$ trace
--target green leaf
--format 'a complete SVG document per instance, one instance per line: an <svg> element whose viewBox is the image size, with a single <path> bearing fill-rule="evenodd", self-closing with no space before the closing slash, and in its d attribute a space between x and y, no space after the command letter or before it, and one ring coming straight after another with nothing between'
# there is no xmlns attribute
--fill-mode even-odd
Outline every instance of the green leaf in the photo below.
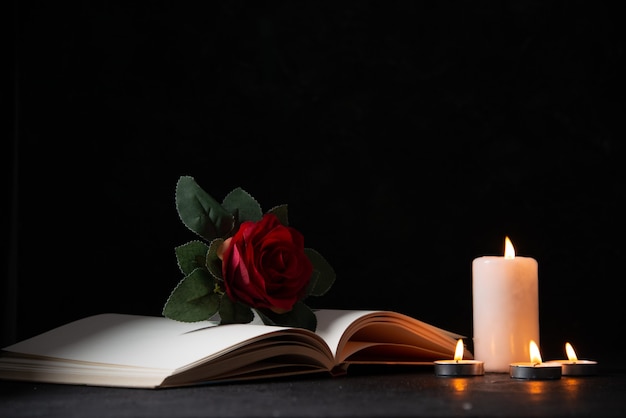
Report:
<svg viewBox="0 0 626 418"><path fill-rule="evenodd" d="M273 325L303 328L315 331L317 326L317 319L313 311L305 304L301 301L297 301L292 310L283 314L277 314L268 310L256 310L260 317L266 325Z"/></svg>
<svg viewBox="0 0 626 418"><path fill-rule="evenodd" d="M206 268L206 259L209 248L206 244L200 241L192 241L175 248L175 252L178 265L182 273L186 276L190 274L194 270L198 268Z"/></svg>
<svg viewBox="0 0 626 418"><path fill-rule="evenodd" d="M289 225L288 220L288 207L287 203L282 205L276 206L269 210L268 213L273 213L278 219L282 225L287 226Z"/></svg>
<svg viewBox="0 0 626 418"><path fill-rule="evenodd" d="M254 315L250 307L246 305L237 302L233 302L226 294L222 298L219 313L221 320L220 325L238 323L249 323L254 319Z"/></svg>
<svg viewBox="0 0 626 418"><path fill-rule="evenodd" d="M217 255L217 251L223 243L225 239L219 238L212 241L206 254L206 266L211 274L216 278L222 279L222 260L219 259Z"/></svg>
<svg viewBox="0 0 626 418"><path fill-rule="evenodd" d="M201 188L195 181L193 177L187 176L181 176L177 182L175 198L177 211L182 222L192 231L209 241L213 240L214 238L226 236L234 228L234 219L232 214L221 206L218 202Z"/></svg>
<svg viewBox="0 0 626 418"><path fill-rule="evenodd" d="M260 204L247 192L239 187L229 193L224 199L222 204L224 209L231 213L235 218L237 226L246 221L252 221L257 222L262 218L263 214Z"/></svg>
<svg viewBox="0 0 626 418"><path fill-rule="evenodd" d="M219 307L221 295L214 292L215 284L215 280L206 270L200 269L196 269L189 275L179 282L170 295L163 309L163 315L168 318L183 322L194 322L208 319L216 313Z"/></svg>
<svg viewBox="0 0 626 418"><path fill-rule="evenodd" d="M316 296L320 296L326 293L332 286L336 278L336 273L332 267L320 253L313 249L309 248L304 248L305 253L313 265L313 272L308 289L308 295Z"/></svg>

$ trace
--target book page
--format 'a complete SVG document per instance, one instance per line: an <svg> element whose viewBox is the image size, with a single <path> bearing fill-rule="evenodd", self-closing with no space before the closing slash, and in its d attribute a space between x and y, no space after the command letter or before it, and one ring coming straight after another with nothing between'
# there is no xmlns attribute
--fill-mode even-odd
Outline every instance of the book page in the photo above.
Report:
<svg viewBox="0 0 626 418"><path fill-rule="evenodd" d="M325 309L315 310L318 323L317 324L316 333L325 340L335 357L337 356L337 351L339 347L339 342L346 331L356 320L369 314L372 314L378 311L366 310L347 310Z"/></svg>
<svg viewBox="0 0 626 418"><path fill-rule="evenodd" d="M282 332L286 328L262 325L238 324L215 326L215 322L205 321L190 323L179 322L163 317L142 316L110 313L97 315L78 320L47 332L4 348L7 351L54 358L70 359L75 361L124 365L137 367L175 370L205 359L216 357L223 353L274 332Z"/></svg>
<svg viewBox="0 0 626 418"><path fill-rule="evenodd" d="M234 324L217 326L216 322L208 321L185 323L162 317L110 313L91 316L67 324L4 348L5 355L0 357L0 368L3 377L42 379L70 383L97 384L129 386L132 378L136 384L152 387L168 377L168 384L183 385L212 379L253 378L265 373L269 375L307 372L338 369L345 370L343 363L412 363L427 362L435 359L453 357L457 335L396 312L368 310L339 310L327 309L316 311L318 325L316 334L306 329L252 324Z"/></svg>
<svg viewBox="0 0 626 418"><path fill-rule="evenodd" d="M453 333L416 319L396 312L383 311L320 310L316 312L318 319L318 328L317 333L325 339L333 351L338 362L349 361L374 363L378 362L383 363L395 362L399 363L416 362L426 363L445 358L453 358L457 340L461 335ZM466 349L465 358L472 358L471 354Z"/></svg>

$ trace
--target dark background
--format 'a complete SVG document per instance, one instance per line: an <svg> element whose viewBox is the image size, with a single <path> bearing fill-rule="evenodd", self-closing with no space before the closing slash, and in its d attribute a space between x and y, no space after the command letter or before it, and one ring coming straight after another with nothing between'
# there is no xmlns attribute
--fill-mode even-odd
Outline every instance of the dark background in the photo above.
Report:
<svg viewBox="0 0 626 418"><path fill-rule="evenodd" d="M327 296L306 300L313 307L395 310L472 337L471 262L480 255L502 255L506 234L520 255L535 257L539 264L541 343L544 359L564 357L563 342L572 341L580 357L606 361L624 353L623 290L625 253L624 222L623 20L615 2L593 1L295 1L217 1L201 8L182 2L65 2L20 1L14 4L15 69L9 90L14 103L12 138L3 145L6 196L3 239L7 242L2 286L2 337L6 344L90 314L116 312L158 315L171 290L182 277L175 264L174 247L195 238L179 221L173 201L177 177L189 174L218 201L238 185L253 194L265 209L288 202L291 224L305 234L306 244L322 253L336 269L337 281Z"/></svg>

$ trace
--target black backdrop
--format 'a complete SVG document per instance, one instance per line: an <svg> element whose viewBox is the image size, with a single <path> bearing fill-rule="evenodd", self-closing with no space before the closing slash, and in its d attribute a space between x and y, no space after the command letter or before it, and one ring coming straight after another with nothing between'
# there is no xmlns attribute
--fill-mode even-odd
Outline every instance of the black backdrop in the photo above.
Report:
<svg viewBox="0 0 626 418"><path fill-rule="evenodd" d="M309 306L397 310L472 337L471 261L480 255L502 255L505 234L511 238L519 255L533 256L539 261L541 341L544 357L562 357L564 341L572 341L581 357L601 359L624 351L622 293L626 244L622 235L624 214L623 28L615 3L599 1L494 1L212 2L202 8L176 2L16 2L16 49L14 141L5 147L7 196L4 239L8 244L3 289L3 339L9 343L83 316L110 311L156 315L180 278L172 249L194 237L178 220L174 205L174 187L180 175L191 175L218 200L239 185L248 191L266 208L288 202L291 224L305 234L306 245L320 251L336 269L338 280L327 295L308 301Z"/></svg>

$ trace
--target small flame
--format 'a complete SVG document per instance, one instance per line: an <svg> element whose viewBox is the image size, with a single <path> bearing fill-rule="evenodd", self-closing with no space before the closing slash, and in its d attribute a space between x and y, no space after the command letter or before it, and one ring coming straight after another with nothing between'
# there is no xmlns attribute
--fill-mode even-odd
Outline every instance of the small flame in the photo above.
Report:
<svg viewBox="0 0 626 418"><path fill-rule="evenodd" d="M542 360L540 352L538 347L534 340L531 340L529 344L530 354L530 359L531 363L535 364L539 364L542 363Z"/></svg>
<svg viewBox="0 0 626 418"><path fill-rule="evenodd" d="M566 342L565 347L567 355L569 360L573 362L577 361L578 359L576 355L575 351L571 344L568 342Z"/></svg>
<svg viewBox="0 0 626 418"><path fill-rule="evenodd" d="M511 241L507 235L505 238L505 245L504 258L507 259L511 259L515 258L515 250Z"/></svg>
<svg viewBox="0 0 626 418"><path fill-rule="evenodd" d="M455 361L459 361L463 359L464 346L463 343L462 339L459 339L456 346L454 358Z"/></svg>

